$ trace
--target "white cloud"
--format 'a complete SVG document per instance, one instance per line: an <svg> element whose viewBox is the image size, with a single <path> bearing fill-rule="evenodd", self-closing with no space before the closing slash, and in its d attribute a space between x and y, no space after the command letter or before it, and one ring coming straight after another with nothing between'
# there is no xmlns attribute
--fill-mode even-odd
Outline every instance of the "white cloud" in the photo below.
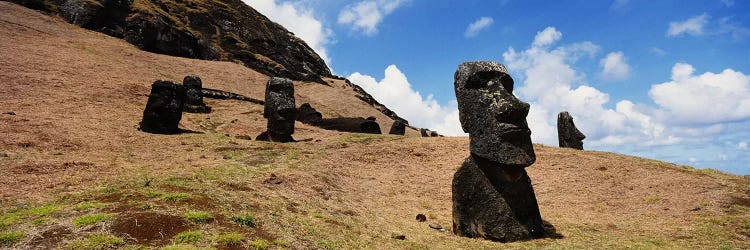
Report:
<svg viewBox="0 0 750 250"><path fill-rule="evenodd" d="M378 81L373 77L368 75L364 75L358 72L351 74L348 78L354 83L360 86L380 102L394 111L400 116L408 120L411 126L422 127L437 131L441 134L455 136L464 134L460 125L457 104L454 100L445 106L441 105L429 95L425 98L418 92L413 90L406 76L398 69L396 65L390 65L385 70L385 75L383 79Z"/></svg>
<svg viewBox="0 0 750 250"><path fill-rule="evenodd" d="M488 28L493 24L494 20L493 18L489 17L482 17L477 20L469 25L466 30L464 34L465 37L468 38L477 36L480 32Z"/></svg>
<svg viewBox="0 0 750 250"><path fill-rule="evenodd" d="M327 52L326 46L331 43L333 33L330 29L325 27L321 21L315 18L314 11L310 8L306 8L299 4L295 4L291 2L284 2L277 5L276 0L242 0L247 4L273 21L280 24L303 40L328 64L330 64L330 59Z"/></svg>
<svg viewBox="0 0 750 250"><path fill-rule="evenodd" d="M649 51L651 54L659 56L664 56L668 53L667 52L660 48L656 47L652 47Z"/></svg>
<svg viewBox="0 0 750 250"><path fill-rule="evenodd" d="M627 63L623 52L617 51L619 52L611 52L604 58L600 61L600 65L602 68L602 74L605 78L609 79L618 80L622 80L626 79L629 75L630 71L630 67Z"/></svg>
<svg viewBox="0 0 750 250"><path fill-rule="evenodd" d="M660 107L666 111L668 119L681 123L694 124L706 124L738 121L750 119L750 76L730 69L726 69L720 73L707 72L700 75L694 75L695 70L693 66L685 63L676 63L672 69L672 81L653 85L648 93Z"/></svg>
<svg viewBox="0 0 750 250"><path fill-rule="evenodd" d="M553 27L548 27L543 30L544 31L537 32L532 46L537 47L541 47L549 45L561 39L562 37L562 33L558 31Z"/></svg>
<svg viewBox="0 0 750 250"><path fill-rule="evenodd" d="M362 32L366 35L371 36L377 34L378 30L377 26L381 23L384 18L406 2L406 0L367 0L346 6L339 14L338 19L338 24L351 25L352 30Z"/></svg>
<svg viewBox="0 0 750 250"><path fill-rule="evenodd" d="M744 150L748 149L748 143L746 142L739 142L737 145L737 149Z"/></svg>
<svg viewBox="0 0 750 250"><path fill-rule="evenodd" d="M670 22L668 31L667 32L667 36L677 36L682 34L699 35L704 34L704 28L708 22L710 18L705 12L704 14L692 17L684 21L680 21Z"/></svg>

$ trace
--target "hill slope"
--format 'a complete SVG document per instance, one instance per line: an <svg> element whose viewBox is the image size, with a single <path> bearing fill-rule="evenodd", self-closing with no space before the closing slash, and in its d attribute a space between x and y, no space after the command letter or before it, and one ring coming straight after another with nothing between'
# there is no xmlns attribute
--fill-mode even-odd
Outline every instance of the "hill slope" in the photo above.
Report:
<svg viewBox="0 0 750 250"><path fill-rule="evenodd" d="M206 100L215 110L210 114L184 114L181 127L194 132L168 136L143 133L136 130L151 84L155 79L179 80L188 73L202 76L205 87L221 89L261 99L267 76L233 63L196 60L148 53L118 39L70 25L61 20L5 2L0 2L0 79L5 85L0 90L0 113L14 111L15 115L0 114L0 151L9 155L0 159L0 247L37 248L138 245L156 247L173 244L218 247L228 249L246 247L344 249L361 248L396 249L567 248L750 248L750 200L747 179L712 171L698 171L656 161L602 152L580 151L536 145L538 162L529 168L543 218L557 228L557 234L545 239L507 244L457 237L451 234L451 177L468 153L468 138L421 138L415 136L364 135L327 131L297 123L296 138L313 140L286 145L238 139L241 135L255 136L265 129L261 106L232 100ZM298 103L310 102L326 115L376 116L382 128L389 128L392 120L354 96L355 92L341 80L328 79L332 87L310 82L295 82ZM440 232L414 220L417 213L426 214L429 222L442 224L449 232ZM392 239L393 234L406 235L406 240ZM240 240L230 240L231 232L238 233ZM192 238L178 232L193 231Z"/></svg>

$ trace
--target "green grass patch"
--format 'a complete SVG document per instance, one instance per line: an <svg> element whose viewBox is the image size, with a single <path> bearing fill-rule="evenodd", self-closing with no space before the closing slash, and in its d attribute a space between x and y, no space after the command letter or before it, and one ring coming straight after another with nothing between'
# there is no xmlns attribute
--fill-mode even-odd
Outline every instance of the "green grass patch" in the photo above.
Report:
<svg viewBox="0 0 750 250"><path fill-rule="evenodd" d="M191 195L186 193L168 193L170 194L165 194L162 196L162 200L169 202L181 201L185 200L190 199Z"/></svg>
<svg viewBox="0 0 750 250"><path fill-rule="evenodd" d="M253 227L257 226L255 217L252 215L245 215L243 216L235 216L231 217L231 220L235 223L241 226L246 227Z"/></svg>
<svg viewBox="0 0 750 250"><path fill-rule="evenodd" d="M195 223L206 223L210 222L213 218L211 214L207 212L199 211L189 211L184 214L184 217L188 220Z"/></svg>
<svg viewBox="0 0 750 250"><path fill-rule="evenodd" d="M90 235L84 239L75 241L70 246L69 244L68 249L85 250L114 249L121 246L125 245L125 240L119 237L111 235L101 234L94 234Z"/></svg>
<svg viewBox="0 0 750 250"><path fill-rule="evenodd" d="M195 246L186 244L180 244L178 245L171 245L160 248L158 249L163 250L197 250L202 249Z"/></svg>
<svg viewBox="0 0 750 250"><path fill-rule="evenodd" d="M237 245L241 244L244 239L243 235L239 233L231 232L233 233L229 233L221 234L219 235L214 237L214 241L222 245Z"/></svg>
<svg viewBox="0 0 750 250"><path fill-rule="evenodd" d="M46 217L43 217L35 219L31 222L33 226L39 226L48 224L51 220L50 218Z"/></svg>
<svg viewBox="0 0 750 250"><path fill-rule="evenodd" d="M110 214L96 213L98 214L89 214L78 217L73 220L73 225L80 227L96 224L110 219L114 216Z"/></svg>
<svg viewBox="0 0 750 250"><path fill-rule="evenodd" d="M187 232L182 232L176 235L175 238L175 242L178 243L196 243L200 241L203 237L203 232L199 231L185 231Z"/></svg>
<svg viewBox="0 0 750 250"><path fill-rule="evenodd" d="M0 229L4 228L11 225L23 223L33 218L49 215L62 210L63 206L47 204L49 205L38 206L34 207L22 208L10 210L0 214Z"/></svg>
<svg viewBox="0 0 750 250"><path fill-rule="evenodd" d="M6 246L10 246L18 242L24 238L25 234L22 232L3 232L5 233L0 233L0 247Z"/></svg>
<svg viewBox="0 0 750 250"><path fill-rule="evenodd" d="M286 247L290 244L286 241L282 240L273 240L272 243L277 246L282 247Z"/></svg>
<svg viewBox="0 0 750 250"><path fill-rule="evenodd" d="M257 250L265 250L269 248L270 246L269 242L265 240L260 239L258 240L254 240L248 243L248 249Z"/></svg>
<svg viewBox="0 0 750 250"><path fill-rule="evenodd" d="M96 208L102 208L111 205L110 203L106 203L93 201L85 201L77 204L73 206L73 209L77 211L82 211L91 209Z"/></svg>

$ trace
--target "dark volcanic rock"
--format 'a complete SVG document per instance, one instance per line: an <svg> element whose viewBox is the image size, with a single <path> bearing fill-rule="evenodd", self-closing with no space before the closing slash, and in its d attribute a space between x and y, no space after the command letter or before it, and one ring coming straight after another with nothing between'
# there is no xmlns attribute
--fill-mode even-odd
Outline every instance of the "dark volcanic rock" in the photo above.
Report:
<svg viewBox="0 0 750 250"><path fill-rule="evenodd" d="M526 120L529 109L529 104L522 102L512 94L514 82L503 65L493 62L467 62L461 64L455 74L454 84L458 103L460 121L464 131L469 133L471 154L454 175L452 187L453 213L453 232L459 236L478 237L503 242L522 240L544 235L544 228L531 182L524 168L534 163L535 157Z"/></svg>
<svg viewBox="0 0 750 250"><path fill-rule="evenodd" d="M210 113L211 109L203 102L202 83L201 79L197 76L186 76L183 81L183 85L185 86L186 90L186 102L184 108L184 112L197 113Z"/></svg>
<svg viewBox="0 0 750 250"><path fill-rule="evenodd" d="M174 134L179 132L178 125L182 116L182 112L186 96L186 91L183 85L172 82L159 80L153 83L151 91L143 115L143 119L140 124L140 129L146 132L160 134Z"/></svg>
<svg viewBox="0 0 750 250"><path fill-rule="evenodd" d="M255 140L279 142L295 142L291 136L294 132L295 119L296 115L296 111L293 82L290 79L274 77L267 82L266 87L264 111L263 115L267 120L267 130L258 136Z"/></svg>
<svg viewBox="0 0 750 250"><path fill-rule="evenodd" d="M312 125L328 130L332 130L346 132L348 132L378 134L382 134L379 124L373 120L369 120L365 118L358 117L354 118L350 117L344 118L324 118L319 121L312 124Z"/></svg>
<svg viewBox="0 0 750 250"><path fill-rule="evenodd" d="M256 104L264 105L264 101L249 97L234 93L215 89L203 88L201 92L202 92L203 97L207 98L218 99L231 99L249 102Z"/></svg>
<svg viewBox="0 0 750 250"><path fill-rule="evenodd" d="M406 124L404 121L400 120L395 120L393 123L389 132L389 134L398 135L405 135L405 132Z"/></svg>
<svg viewBox="0 0 750 250"><path fill-rule="evenodd" d="M430 130L423 128L422 129L421 127L420 132L421 137L429 137L429 133L428 131Z"/></svg>
<svg viewBox="0 0 750 250"><path fill-rule="evenodd" d="M559 147L564 148L572 148L576 149L583 150L583 144L582 140L586 138L584 134L577 129L574 123L571 115L567 112L559 112L557 120L558 137L559 143Z"/></svg>
<svg viewBox="0 0 750 250"><path fill-rule="evenodd" d="M296 120L307 124L313 124L320 121L322 118L322 114L316 110L308 103L303 103L298 109Z"/></svg>

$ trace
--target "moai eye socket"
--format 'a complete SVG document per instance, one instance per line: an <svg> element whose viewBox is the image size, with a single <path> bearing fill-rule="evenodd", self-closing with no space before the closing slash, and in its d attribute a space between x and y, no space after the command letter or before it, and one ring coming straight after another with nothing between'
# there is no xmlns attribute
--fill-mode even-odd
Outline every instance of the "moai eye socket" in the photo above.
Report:
<svg viewBox="0 0 750 250"><path fill-rule="evenodd" d="M514 82L512 78L507 74L502 72L496 71L479 71L470 76L469 79L467 79L465 88L472 89L476 89L488 87L492 84L500 83L507 92L512 93L513 89Z"/></svg>

